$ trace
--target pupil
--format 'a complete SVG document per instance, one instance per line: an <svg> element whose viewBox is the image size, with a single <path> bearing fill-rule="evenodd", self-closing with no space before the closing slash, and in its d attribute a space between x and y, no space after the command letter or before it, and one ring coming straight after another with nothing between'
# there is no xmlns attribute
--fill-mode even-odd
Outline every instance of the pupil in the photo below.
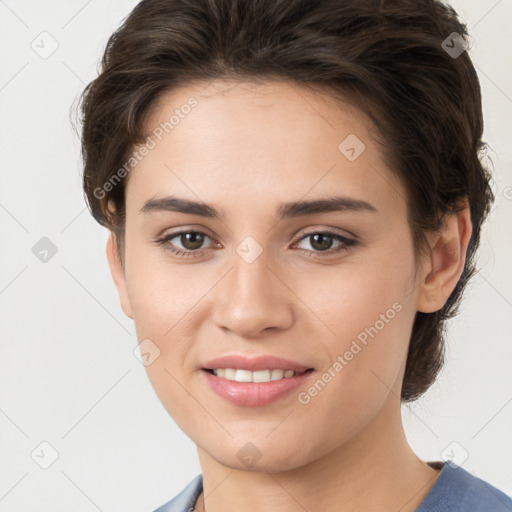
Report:
<svg viewBox="0 0 512 512"><path fill-rule="evenodd" d="M200 248L203 242L203 235L196 233L187 233L181 236L181 241L184 247L191 250Z"/></svg>
<svg viewBox="0 0 512 512"><path fill-rule="evenodd" d="M313 240L312 247L319 250L324 250L329 249L332 244L332 238L330 235L316 234L312 236ZM324 240L324 243L318 243L318 239ZM327 239L328 239L330 243L325 243L326 238Z"/></svg>

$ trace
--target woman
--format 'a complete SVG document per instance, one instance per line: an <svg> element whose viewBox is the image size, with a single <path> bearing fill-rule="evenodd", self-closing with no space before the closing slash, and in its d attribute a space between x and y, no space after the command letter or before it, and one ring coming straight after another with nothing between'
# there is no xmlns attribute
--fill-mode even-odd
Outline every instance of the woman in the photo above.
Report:
<svg viewBox="0 0 512 512"><path fill-rule="evenodd" d="M106 46L101 73L83 92L83 124L84 188L93 216L111 231L106 253L124 312L134 320L143 360L156 393L171 416L197 446L202 471L181 494L157 510L162 511L348 510L397 511L511 511L511 498L450 461L421 461L409 446L403 430L399 406L420 397L434 381L443 363L443 325L454 315L467 282L474 272L481 228L493 200L488 173L480 161L483 126L479 82L465 46L466 28L451 8L435 0L358 1L330 0L147 0L138 4Z"/></svg>

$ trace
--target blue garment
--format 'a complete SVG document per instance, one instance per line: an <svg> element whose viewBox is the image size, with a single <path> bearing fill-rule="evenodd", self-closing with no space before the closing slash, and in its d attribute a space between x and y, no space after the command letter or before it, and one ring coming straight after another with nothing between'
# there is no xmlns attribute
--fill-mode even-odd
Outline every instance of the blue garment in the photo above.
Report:
<svg viewBox="0 0 512 512"><path fill-rule="evenodd" d="M429 462L428 464L436 468L442 468L435 483L415 512L512 512L512 499L501 491L450 461L446 463L438 462ZM175 498L153 512L193 512L196 501L203 489L202 474L198 474Z"/></svg>

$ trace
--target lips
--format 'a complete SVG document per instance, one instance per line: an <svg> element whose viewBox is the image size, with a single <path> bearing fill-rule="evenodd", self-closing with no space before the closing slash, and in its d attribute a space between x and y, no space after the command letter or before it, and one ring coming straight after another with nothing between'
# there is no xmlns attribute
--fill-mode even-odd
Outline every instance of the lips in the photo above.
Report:
<svg viewBox="0 0 512 512"><path fill-rule="evenodd" d="M232 404L243 407L261 407L272 403L288 395L294 390L305 383L314 372L313 368L282 358L274 356L260 356L252 358L238 355L226 355L206 362L201 369L201 373L210 389L226 401ZM227 379L222 376L216 376L217 370L226 368L232 371L260 372L268 370L294 371L293 376L265 382L242 382Z"/></svg>
<svg viewBox="0 0 512 512"><path fill-rule="evenodd" d="M278 369L287 370L292 370L297 373L303 373L312 367L299 364L290 360L275 356L265 355L251 358L239 355L226 355L208 361L202 365L203 369L208 370L212 370L222 368L229 368L253 371Z"/></svg>

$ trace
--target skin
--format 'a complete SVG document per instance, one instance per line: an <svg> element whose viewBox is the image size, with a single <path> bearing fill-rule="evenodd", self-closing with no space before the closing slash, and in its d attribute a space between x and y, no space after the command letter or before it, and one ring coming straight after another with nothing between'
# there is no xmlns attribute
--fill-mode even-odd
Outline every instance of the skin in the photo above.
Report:
<svg viewBox="0 0 512 512"><path fill-rule="evenodd" d="M173 419L197 445L205 489L195 507L209 512L254 511L415 511L434 483L439 473L417 457L408 444L402 426L399 400L409 339L416 311L431 312L442 308L462 273L471 227L468 208L448 217L442 232L429 234L430 254L415 259L404 188L385 163L368 119L355 107L332 100L331 96L282 81L259 83L218 81L194 84L164 94L147 119L148 133L193 95L199 103L131 172L126 187L126 222L124 254L120 255L112 234L107 244L107 256L124 312L134 320L139 341L149 338L161 353L146 369L155 391ZM214 357L236 353L252 356L271 353L314 368L307 385L272 404L261 407L240 407L227 402L206 386L201 364ZM338 194L371 203L378 212L345 211L278 220L276 210L282 202L331 197ZM306 404L298 402L298 392L306 390L343 354L362 331L375 323L397 302L402 308L324 388ZM171 195L215 205L225 215L222 221L171 211L140 212L146 201ZM329 253L318 248L307 234L321 233L328 229L359 243L334 254L341 243L333 238ZM367 147L355 161L349 161L337 147L350 134L355 134ZM235 250L247 235L255 239L263 252L249 264ZM204 243L194 245L179 235L161 246L156 239L181 230L206 232ZM236 454L250 441L262 457L250 468ZM181 258L168 251L169 246L197 252L195 257Z"/></svg>

